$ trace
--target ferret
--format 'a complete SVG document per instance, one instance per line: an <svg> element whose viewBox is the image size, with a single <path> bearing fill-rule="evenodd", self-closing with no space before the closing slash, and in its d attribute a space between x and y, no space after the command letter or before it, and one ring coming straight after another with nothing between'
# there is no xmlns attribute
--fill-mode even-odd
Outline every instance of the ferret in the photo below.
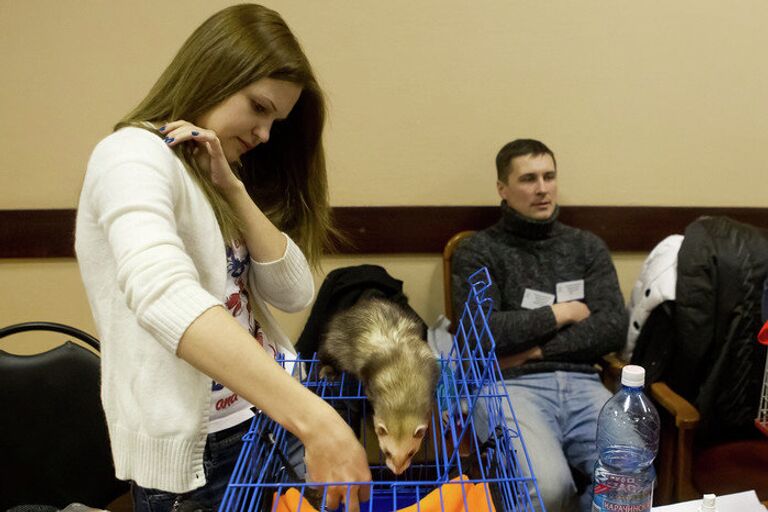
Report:
<svg viewBox="0 0 768 512"><path fill-rule="evenodd" d="M386 465L396 475L402 474L410 465L412 458L419 449L426 432L434 401L435 390L439 377L439 363L428 345L422 338L422 323L416 315L393 302L377 298L366 298L332 317L320 342L318 354L321 365L321 376L333 376L343 371L352 374L360 380L373 407L373 424L380 448L386 459Z"/></svg>

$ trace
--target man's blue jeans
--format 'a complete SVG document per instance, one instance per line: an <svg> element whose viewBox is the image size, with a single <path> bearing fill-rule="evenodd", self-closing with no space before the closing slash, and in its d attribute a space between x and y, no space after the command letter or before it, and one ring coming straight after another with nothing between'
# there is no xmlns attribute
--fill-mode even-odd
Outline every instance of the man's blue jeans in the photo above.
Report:
<svg viewBox="0 0 768 512"><path fill-rule="evenodd" d="M570 372L551 372L526 375L504 381L531 463L545 507L551 512L578 510L585 512L591 510L592 488L592 478L597 457L596 442L597 417L604 403L611 397L611 393L602 385L598 375ZM578 497L572 471L581 473L589 483L585 491ZM524 472L530 477L530 471L519 444L516 448ZM514 421L505 400L504 413L508 425L514 428Z"/></svg>

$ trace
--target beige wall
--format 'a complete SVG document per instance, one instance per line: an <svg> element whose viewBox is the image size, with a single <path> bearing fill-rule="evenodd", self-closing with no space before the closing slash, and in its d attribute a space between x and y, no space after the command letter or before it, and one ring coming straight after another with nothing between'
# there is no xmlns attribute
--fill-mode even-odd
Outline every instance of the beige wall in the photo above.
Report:
<svg viewBox="0 0 768 512"><path fill-rule="evenodd" d="M0 326L23 321L44 320L60 322L79 327L95 335L95 330L75 261L66 260L53 260L41 262L17 260L0 260L0 274L2 309L0 317ZM324 273L317 273L316 282L318 289L324 274L338 267L368 263L384 266L394 276L404 281L404 290L415 310L431 325L443 311L442 260L437 255L404 255L378 256L340 257L326 258L323 263ZM30 353L54 346L58 338L54 335L47 336L41 342L40 335L15 336L0 342L0 349L18 353ZM644 255L634 254L616 254L614 258L623 291L630 292ZM301 313L289 314L275 311L278 320L292 339L297 339L309 313L309 309Z"/></svg>
<svg viewBox="0 0 768 512"><path fill-rule="evenodd" d="M333 205L495 205L493 158L500 145L514 137L529 136L544 139L558 154L562 203L576 205L765 206L762 148L768 133L768 63L764 54L768 44L768 4L762 0L728 2L692 0L642 2L583 0L578 2L390 0L386 2L285 0L264 2L280 11L303 43L329 99L331 117L326 135ZM85 162L94 143L110 131L110 126L141 98L191 30L213 11L232 2L200 0L188 1L0 0L0 208L74 208ZM92 328L74 261L0 261L0 325L31 319L51 319ZM438 255L387 257L328 258L324 270L363 262L380 263L402 280L417 310L430 322L443 308ZM644 255L615 255L624 293L628 293ZM291 335L300 331L304 316L283 318Z"/></svg>

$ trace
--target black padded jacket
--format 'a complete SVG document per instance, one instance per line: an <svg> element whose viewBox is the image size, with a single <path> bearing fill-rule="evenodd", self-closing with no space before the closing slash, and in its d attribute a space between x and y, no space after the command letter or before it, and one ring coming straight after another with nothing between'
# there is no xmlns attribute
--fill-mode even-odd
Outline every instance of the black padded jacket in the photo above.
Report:
<svg viewBox="0 0 768 512"><path fill-rule="evenodd" d="M705 444L720 440L750 437L755 430L752 424L757 413L766 358L766 347L757 343L756 338L761 325L761 303L763 284L768 274L768 232L726 217L703 217L692 223L685 229L685 237L678 256L678 277L676 287L675 329L677 338L667 378L671 387L695 405L702 414L698 440Z"/></svg>

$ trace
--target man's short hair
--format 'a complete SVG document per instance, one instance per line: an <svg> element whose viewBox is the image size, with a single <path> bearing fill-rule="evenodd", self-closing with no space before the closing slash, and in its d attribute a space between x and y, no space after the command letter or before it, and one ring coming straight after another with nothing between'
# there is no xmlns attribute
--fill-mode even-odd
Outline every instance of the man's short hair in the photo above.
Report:
<svg viewBox="0 0 768 512"><path fill-rule="evenodd" d="M531 139L516 139L502 147L498 153L496 158L497 176L499 181L506 183L508 177L511 171L511 161L517 157L530 155L537 156L548 154L552 159L556 167L557 166L554 154L545 144L537 140Z"/></svg>

